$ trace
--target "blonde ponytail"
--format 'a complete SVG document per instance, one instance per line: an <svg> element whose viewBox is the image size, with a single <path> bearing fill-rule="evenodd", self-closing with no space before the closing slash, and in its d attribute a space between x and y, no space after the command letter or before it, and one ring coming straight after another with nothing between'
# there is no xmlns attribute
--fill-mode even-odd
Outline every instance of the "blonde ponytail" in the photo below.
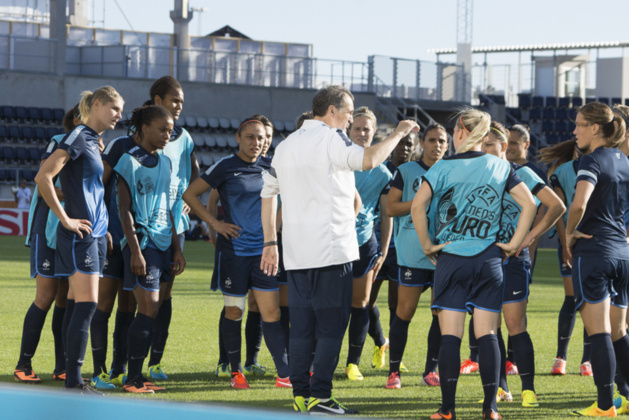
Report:
<svg viewBox="0 0 629 420"><path fill-rule="evenodd" d="M468 137L465 141L456 151L456 153L463 153L468 151L482 142L490 130L491 119L490 115L485 112L471 108L466 108L457 114L457 125L468 133Z"/></svg>

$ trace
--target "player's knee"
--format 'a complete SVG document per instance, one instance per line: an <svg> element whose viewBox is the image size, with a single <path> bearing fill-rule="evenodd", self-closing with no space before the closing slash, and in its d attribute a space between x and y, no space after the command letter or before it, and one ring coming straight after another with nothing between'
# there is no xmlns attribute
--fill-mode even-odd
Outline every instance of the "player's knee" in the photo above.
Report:
<svg viewBox="0 0 629 420"><path fill-rule="evenodd" d="M234 321L238 321L242 319L245 306L246 302L246 297L230 296L224 295L225 313L226 318Z"/></svg>

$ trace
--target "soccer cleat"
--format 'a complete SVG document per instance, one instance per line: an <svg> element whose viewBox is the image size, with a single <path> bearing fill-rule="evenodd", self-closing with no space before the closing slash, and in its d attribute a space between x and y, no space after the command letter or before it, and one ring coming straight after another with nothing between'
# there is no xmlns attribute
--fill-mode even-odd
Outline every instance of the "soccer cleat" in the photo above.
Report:
<svg viewBox="0 0 629 420"><path fill-rule="evenodd" d="M300 396L296 396L294 399L293 406L294 411L300 413L308 413L308 399L305 398Z"/></svg>
<svg viewBox="0 0 629 420"><path fill-rule="evenodd" d="M430 419L435 420L445 419L446 420L454 420L456 419L456 415L453 409L447 412L443 412L441 408L436 412L436 413L430 416Z"/></svg>
<svg viewBox="0 0 629 420"><path fill-rule="evenodd" d="M351 363L346 367L345 371L347 376L349 380L356 381L362 381L364 378L360 371L359 370L357 365Z"/></svg>
<svg viewBox="0 0 629 420"><path fill-rule="evenodd" d="M510 391L505 391L501 388L499 386L496 398L497 403L498 402L511 402L513 401L513 397Z"/></svg>
<svg viewBox="0 0 629 420"><path fill-rule="evenodd" d="M506 363L506 374L509 375L517 375L519 374L517 366L513 363L511 361L507 360Z"/></svg>
<svg viewBox="0 0 629 420"><path fill-rule="evenodd" d="M492 409L489 409L483 412L483 419L487 419L498 420L502 419L501 415L497 412Z"/></svg>
<svg viewBox="0 0 629 420"><path fill-rule="evenodd" d="M311 398L308 404L308 413L314 415L354 415L359 414L357 410L347 408L341 404L333 398L330 398L328 401L324 402L319 399L315 398Z"/></svg>
<svg viewBox="0 0 629 420"><path fill-rule="evenodd" d="M439 374L436 372L430 372L430 373L422 377L422 379L420 383L420 386L440 386L440 381Z"/></svg>
<svg viewBox="0 0 629 420"><path fill-rule="evenodd" d="M230 377L229 367L229 363L220 363L217 365L216 372L216 376L219 377Z"/></svg>
<svg viewBox="0 0 629 420"><path fill-rule="evenodd" d="M289 377L282 378L278 376L276 378L276 388L292 388L292 384Z"/></svg>
<svg viewBox="0 0 629 420"><path fill-rule="evenodd" d="M65 370L64 370L57 372L53 372L53 380L56 381L65 381L66 379L66 374Z"/></svg>
<svg viewBox="0 0 629 420"><path fill-rule="evenodd" d="M605 411L599 409L596 401L591 406L585 409L577 411L574 411L570 414L575 416L594 417L617 417L617 412L615 406L613 406L609 409Z"/></svg>
<svg viewBox="0 0 629 420"><path fill-rule="evenodd" d="M397 372L392 372L389 376L387 382L385 386L386 389L400 389L401 387L401 381L400 374Z"/></svg>
<svg viewBox="0 0 629 420"><path fill-rule="evenodd" d="M559 357L555 359L554 364L551 370L551 375L565 375L566 373L566 366L567 362L561 358L559 358Z"/></svg>
<svg viewBox="0 0 629 420"><path fill-rule="evenodd" d="M629 414L629 402L626 397L622 395L618 392L616 392L614 396L614 400L613 401L618 415L625 414Z"/></svg>
<svg viewBox="0 0 629 420"><path fill-rule="evenodd" d="M144 385L146 385L142 377L138 377L131 381L126 381L123 387L124 390L131 393L142 393L149 394L155 392Z"/></svg>
<svg viewBox="0 0 629 420"><path fill-rule="evenodd" d="M522 406L528 408L534 408L539 407L539 405L537 397L534 391L530 390L524 390L522 393Z"/></svg>
<svg viewBox="0 0 629 420"><path fill-rule="evenodd" d="M112 369L109 374L111 383L117 386L117 387L121 387L124 386L125 382L126 382L127 376L124 372L118 375L114 376L113 371Z"/></svg>
<svg viewBox="0 0 629 420"><path fill-rule="evenodd" d="M91 386L96 389L100 389L105 390L110 389L114 389L117 387L110 380L109 375L103 372L101 374L91 379Z"/></svg>
<svg viewBox="0 0 629 420"><path fill-rule="evenodd" d="M266 376L270 376L271 374L267 369L265 366L262 366L257 363L247 366L243 367L243 374L246 376L256 376L261 377Z"/></svg>
<svg viewBox="0 0 629 420"><path fill-rule="evenodd" d="M580 367L580 372L581 376L593 376L593 374L592 367L590 362L586 361L587 362L582 363Z"/></svg>
<svg viewBox="0 0 629 420"><path fill-rule="evenodd" d="M231 374L231 387L235 389L248 389L250 388L242 372L235 372Z"/></svg>
<svg viewBox="0 0 629 420"><path fill-rule="evenodd" d="M149 367L147 376L152 379L163 380L167 380L168 376L164 373L161 364L157 364Z"/></svg>
<svg viewBox="0 0 629 420"><path fill-rule="evenodd" d="M141 380L144 386L145 387L154 392L160 392L165 391L167 390L163 387L158 386L149 381L147 378L142 377Z"/></svg>
<svg viewBox="0 0 629 420"><path fill-rule="evenodd" d="M408 373L409 371L407 367L401 362L400 363L400 372L404 373Z"/></svg>
<svg viewBox="0 0 629 420"><path fill-rule="evenodd" d="M32 384L37 384L41 383L41 379L35 374L30 366L23 367L14 369L14 379L19 382L22 382Z"/></svg>
<svg viewBox="0 0 629 420"><path fill-rule="evenodd" d="M385 366L386 362L386 351L389 347L389 341L387 337L385 344L380 347L376 346L374 348L374 352L373 354L371 367L377 369L381 369Z"/></svg>
<svg viewBox="0 0 629 420"><path fill-rule="evenodd" d="M468 359L461 363L460 373L463 374L470 374L474 372L478 371L479 367L478 363L471 360L472 359Z"/></svg>
<svg viewBox="0 0 629 420"><path fill-rule="evenodd" d="M104 393L101 392L90 386L88 382L82 382L75 387L73 388L63 388L67 391L73 392L77 392L84 395L100 396L104 396Z"/></svg>

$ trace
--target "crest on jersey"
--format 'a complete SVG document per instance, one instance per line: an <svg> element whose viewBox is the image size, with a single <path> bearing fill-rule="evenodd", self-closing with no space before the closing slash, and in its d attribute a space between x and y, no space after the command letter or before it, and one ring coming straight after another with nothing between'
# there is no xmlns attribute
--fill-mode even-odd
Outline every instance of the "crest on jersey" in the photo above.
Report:
<svg viewBox="0 0 629 420"><path fill-rule="evenodd" d="M232 281L228 276L225 282L225 287L227 288L231 288L232 282Z"/></svg>
<svg viewBox="0 0 629 420"><path fill-rule="evenodd" d="M408 268L405 272L405 280L409 281L410 279L411 281L412 275L412 271L409 269Z"/></svg>
<svg viewBox="0 0 629 420"><path fill-rule="evenodd" d="M436 231L437 235L446 227L453 221L457 214L457 208L453 201L454 191L454 187L452 187L441 197L439 201L437 206Z"/></svg>

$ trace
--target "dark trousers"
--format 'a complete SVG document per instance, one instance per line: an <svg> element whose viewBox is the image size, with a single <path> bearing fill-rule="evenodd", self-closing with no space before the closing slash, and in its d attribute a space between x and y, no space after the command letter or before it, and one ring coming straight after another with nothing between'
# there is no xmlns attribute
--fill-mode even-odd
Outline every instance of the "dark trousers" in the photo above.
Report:
<svg viewBox="0 0 629 420"><path fill-rule="evenodd" d="M350 314L352 295L352 263L323 267L323 268L287 271L289 312L290 322L290 357L289 362L290 378L295 396L322 398L331 398L333 375L339 360L339 355ZM315 337L317 341L313 362L312 355ZM311 361L313 365L313 374L310 378Z"/></svg>

